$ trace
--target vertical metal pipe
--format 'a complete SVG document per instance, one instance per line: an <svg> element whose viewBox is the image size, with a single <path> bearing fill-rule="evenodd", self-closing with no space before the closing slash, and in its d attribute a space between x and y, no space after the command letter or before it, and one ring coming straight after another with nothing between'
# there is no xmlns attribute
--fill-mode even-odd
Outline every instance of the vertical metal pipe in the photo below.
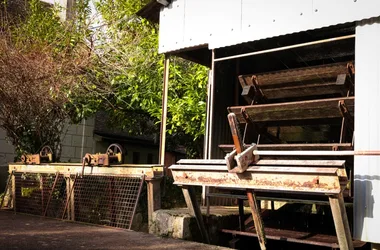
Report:
<svg viewBox="0 0 380 250"><path fill-rule="evenodd" d="M164 165L165 161L165 153L166 133L167 109L168 95L169 75L169 64L170 60L169 55L165 54L164 71L163 87L162 96L162 115L161 119L160 136L160 144L159 148L160 153L159 158L159 164Z"/></svg>
<svg viewBox="0 0 380 250"><path fill-rule="evenodd" d="M213 128L214 108L214 103L215 83L215 51L213 48L212 53L212 58L211 67L212 75L210 87L211 89L210 103L209 118L209 136L208 141L209 139L208 146L208 159L211 159L212 141L213 137L212 136L213 132Z"/></svg>
<svg viewBox="0 0 380 250"><path fill-rule="evenodd" d="M205 133L204 142L204 159L208 159L209 138L209 133L210 113L211 97L212 79L213 75L211 70L210 69L208 76L207 94L206 111Z"/></svg>

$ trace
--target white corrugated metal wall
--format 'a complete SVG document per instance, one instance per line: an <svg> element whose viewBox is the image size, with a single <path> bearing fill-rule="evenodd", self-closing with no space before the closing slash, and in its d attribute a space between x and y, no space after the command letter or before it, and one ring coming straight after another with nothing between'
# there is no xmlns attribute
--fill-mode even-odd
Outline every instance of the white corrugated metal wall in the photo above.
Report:
<svg viewBox="0 0 380 250"><path fill-rule="evenodd" d="M356 72L355 79L355 150L380 150L380 113L379 109L380 105L380 19L360 22L356 28L355 63ZM355 156L354 162L355 166L354 177L354 238L368 242L380 243L380 235L378 227L380 224L380 156Z"/></svg>
<svg viewBox="0 0 380 250"><path fill-rule="evenodd" d="M380 16L379 0L264 0L174 0L170 5L162 10L160 14L160 37L159 52L163 53L201 45L208 44L210 49L223 47L292 33L320 28L343 23L366 19L367 18Z"/></svg>

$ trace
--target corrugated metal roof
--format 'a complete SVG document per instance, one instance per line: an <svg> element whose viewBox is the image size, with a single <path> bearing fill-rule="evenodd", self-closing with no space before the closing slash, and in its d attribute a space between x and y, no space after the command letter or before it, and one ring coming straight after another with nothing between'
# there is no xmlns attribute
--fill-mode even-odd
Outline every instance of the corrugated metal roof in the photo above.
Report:
<svg viewBox="0 0 380 250"><path fill-rule="evenodd" d="M208 44L209 49L220 48L247 42L253 41L332 26L380 16L380 8L378 8L378 0L355 1L351 0L336 0L332 1L326 0L238 0L230 1L208 0L175 0L168 6L160 11L160 36L159 53L165 53L183 50L204 44Z"/></svg>
<svg viewBox="0 0 380 250"><path fill-rule="evenodd" d="M159 23L159 19L160 11L163 6L164 5L160 3L156 0L152 0L136 13L137 15L142 17L154 23ZM167 2L171 2L172 1L168 0Z"/></svg>

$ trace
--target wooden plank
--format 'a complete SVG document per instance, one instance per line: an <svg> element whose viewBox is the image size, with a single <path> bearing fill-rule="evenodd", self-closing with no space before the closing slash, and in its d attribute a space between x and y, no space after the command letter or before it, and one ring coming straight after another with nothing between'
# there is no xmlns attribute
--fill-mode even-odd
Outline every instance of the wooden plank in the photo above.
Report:
<svg viewBox="0 0 380 250"><path fill-rule="evenodd" d="M256 191L292 192L297 193L332 194L337 194L341 192L341 185L344 185L347 181L347 177L341 177L336 173L332 174L331 172L315 173L304 173L282 172L278 173L268 172L252 172L249 170L241 174L229 173L225 170L221 171L199 170L172 169L172 174L176 185L182 185L211 186L225 188L238 188L252 189Z"/></svg>
<svg viewBox="0 0 380 250"><path fill-rule="evenodd" d="M336 118L342 117L338 104L340 100L344 100L348 110L353 117L354 107L354 97L336 98L314 100L282 103L257 105L239 106L228 108L229 112L235 113L240 124L241 123L246 123L245 113L252 122L284 121L301 120L323 119Z"/></svg>
<svg viewBox="0 0 380 250"><path fill-rule="evenodd" d="M334 174L338 172L338 168L334 167L309 167L306 165L302 165L306 167L296 166L297 167L288 166L251 166L247 168L246 172L252 172L261 173L265 172L270 173L279 173L277 174L286 173L291 173L298 174L296 173L311 174ZM193 171L191 170L200 171L198 170L207 171L223 171L227 169L225 165L220 166L206 165L174 165L169 168L172 170L180 170Z"/></svg>
<svg viewBox="0 0 380 250"><path fill-rule="evenodd" d="M260 74L256 74L256 76L261 88L264 88L273 85L277 85L287 83L296 83L301 84L304 82L313 80L317 79L323 82L324 79L336 79L337 75L342 74L349 74L347 67L347 63L339 63L335 64L321 65L318 66L301 68L278 71ZM243 84L250 85L252 84L252 78L253 74L248 75L243 75L239 77L240 82L243 87Z"/></svg>
<svg viewBox="0 0 380 250"><path fill-rule="evenodd" d="M279 87L275 88L261 89L266 98L271 99L275 99L294 98L316 96L332 95L336 94L341 96L345 96L348 89L345 85L339 85L334 82L327 82L329 83L311 84L305 84L301 86L295 86L279 88Z"/></svg>
<svg viewBox="0 0 380 250"><path fill-rule="evenodd" d="M338 150L352 150L353 148L352 144L350 143L312 143L308 144L304 143L300 144L299 143L297 144L261 144L257 145L258 150L331 150L335 147ZM231 152L234 146L231 144L222 144L218 146L225 152Z"/></svg>
<svg viewBox="0 0 380 250"><path fill-rule="evenodd" d="M336 196L329 196L329 199L332 212L336 231L340 249L345 250L352 250L354 249L351 235L348 221L343 198L342 193L340 193Z"/></svg>
<svg viewBox="0 0 380 250"><path fill-rule="evenodd" d="M86 166L84 173L87 174L106 174L135 175L139 175L144 174L148 178L161 177L163 174L163 167L159 165L119 165L110 167ZM62 174L76 174L82 172L82 166L79 164L57 164L35 165L27 165L14 163L9 165L9 172L13 171L20 172L43 173L56 173L58 172Z"/></svg>
<svg viewBox="0 0 380 250"><path fill-rule="evenodd" d="M314 245L319 246L330 247L334 249L339 248L337 237L335 236L323 234L317 234L313 233L282 229L272 228L265 227L265 231L267 239L276 240L305 244ZM253 237L257 237L256 231L254 229L244 232L239 231L235 230L226 229L222 229L222 232L231 234L236 235L248 236ZM359 248L365 245L365 242L355 240L353 243L355 247Z"/></svg>
<svg viewBox="0 0 380 250"><path fill-rule="evenodd" d="M192 186L183 186L182 189L183 193L186 203L191 215L195 217L202 236L204 243L205 243L209 244L210 242L208 234L205 226L204 223L201 211L197 201L195 192Z"/></svg>
<svg viewBox="0 0 380 250"><path fill-rule="evenodd" d="M253 165L258 166L270 166L268 165L277 166L281 165L288 166L306 166L321 167L325 166L332 167L344 167L346 161L342 160L269 160L263 159L258 161ZM203 167L219 165L225 165L226 163L225 159L210 160L196 159L185 159L178 161L178 165L186 165L190 167L189 165L200 165ZM170 166L174 168L176 165Z"/></svg>
<svg viewBox="0 0 380 250"><path fill-rule="evenodd" d="M254 224L258 237L261 250L266 250L266 245L265 247L266 241L265 232L263 222L260 214L260 210L258 207L258 205L255 194L252 190L247 190L247 196L251 210L252 216L254 223Z"/></svg>

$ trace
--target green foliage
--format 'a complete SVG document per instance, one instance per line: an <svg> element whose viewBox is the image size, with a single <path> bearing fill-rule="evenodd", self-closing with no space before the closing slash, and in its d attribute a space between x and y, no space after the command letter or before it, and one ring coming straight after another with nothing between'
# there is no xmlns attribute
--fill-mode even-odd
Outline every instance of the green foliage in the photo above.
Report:
<svg viewBox="0 0 380 250"><path fill-rule="evenodd" d="M157 133L161 116L161 112L163 72L163 55L158 54L158 27L134 15L142 6L145 1L123 0L100 0L97 4L97 8L101 15L104 23L101 29L93 31L97 38L95 50L99 56L91 75L91 86L86 87L89 91L85 100L79 100L73 96L73 109L78 109L78 103L82 104L83 111L78 113L85 113L89 110L103 109L110 115L111 123L117 125L133 134L139 135L144 134ZM205 110L206 106L207 68L181 59L173 57L171 61L170 70L167 131L169 135L170 145L180 144L186 145L191 156L199 155L204 133ZM85 105L91 103L90 107Z"/></svg>

